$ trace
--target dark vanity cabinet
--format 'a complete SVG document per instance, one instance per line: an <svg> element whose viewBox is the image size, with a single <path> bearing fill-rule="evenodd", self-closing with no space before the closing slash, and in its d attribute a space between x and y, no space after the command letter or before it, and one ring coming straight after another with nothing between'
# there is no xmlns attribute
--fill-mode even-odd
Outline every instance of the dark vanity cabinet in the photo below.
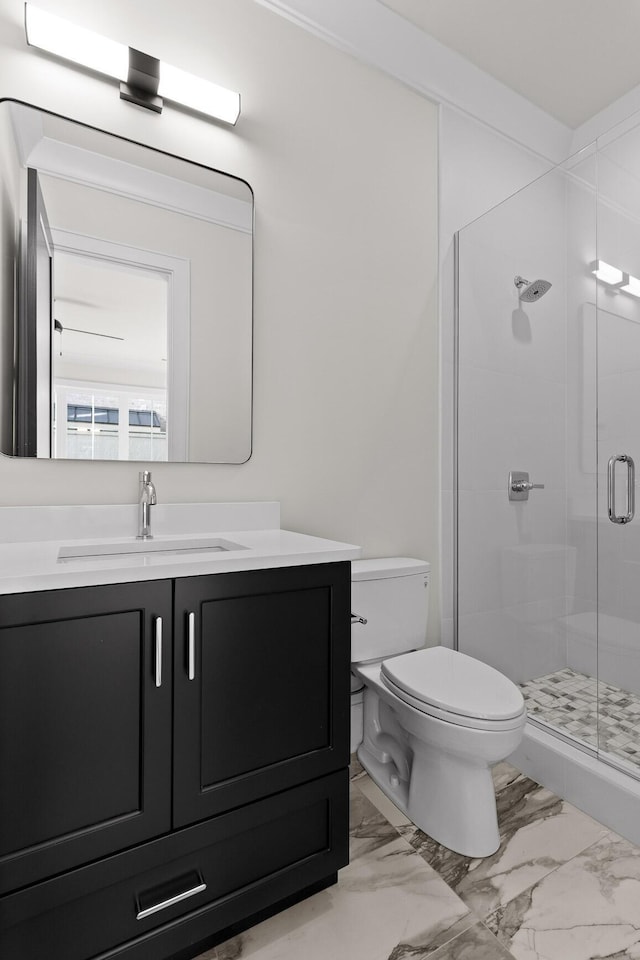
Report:
<svg viewBox="0 0 640 960"><path fill-rule="evenodd" d="M174 824L183 826L324 775L348 765L349 661L350 645L349 582L344 592L330 576L333 566L288 568L286 578L279 569L234 575L228 578L213 576L175 581L175 634L179 639L174 648L175 733L174 746Z"/></svg>
<svg viewBox="0 0 640 960"><path fill-rule="evenodd" d="M347 862L348 810L349 630L350 564L330 563L158 581L88 587L0 597L0 956L5 960L117 960L163 960L192 956L234 930L335 880L336 871Z"/></svg>

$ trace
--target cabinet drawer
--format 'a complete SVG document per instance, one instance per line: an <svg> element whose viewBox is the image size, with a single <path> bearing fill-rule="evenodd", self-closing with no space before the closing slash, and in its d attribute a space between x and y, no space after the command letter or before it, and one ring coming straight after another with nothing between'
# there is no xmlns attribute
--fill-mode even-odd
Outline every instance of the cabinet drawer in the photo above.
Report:
<svg viewBox="0 0 640 960"><path fill-rule="evenodd" d="M206 938L333 873L347 862L348 784L345 770L143 845L95 865L77 870L0 900L0 956L25 960L88 960L97 956L126 956L128 960L163 960L187 945Z"/></svg>

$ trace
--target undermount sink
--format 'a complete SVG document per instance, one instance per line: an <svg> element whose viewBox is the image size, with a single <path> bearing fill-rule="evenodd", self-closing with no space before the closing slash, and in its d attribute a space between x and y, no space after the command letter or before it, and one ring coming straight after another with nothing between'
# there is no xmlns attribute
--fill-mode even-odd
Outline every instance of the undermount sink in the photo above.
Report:
<svg viewBox="0 0 640 960"><path fill-rule="evenodd" d="M76 560L100 560L108 557L146 555L164 555L211 554L248 549L242 545L216 537L210 538L192 537L183 539L171 539L129 540L91 543L78 545L64 546L59 549L57 560L61 562Z"/></svg>

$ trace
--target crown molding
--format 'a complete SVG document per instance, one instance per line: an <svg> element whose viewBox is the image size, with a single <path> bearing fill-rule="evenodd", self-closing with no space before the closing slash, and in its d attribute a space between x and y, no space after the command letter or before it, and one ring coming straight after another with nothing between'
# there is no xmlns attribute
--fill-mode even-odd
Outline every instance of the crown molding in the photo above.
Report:
<svg viewBox="0 0 640 960"><path fill-rule="evenodd" d="M260 5L362 61L389 74L431 101L456 108L553 163L561 162L571 153L573 136L571 129L376 0L254 0Z"/></svg>

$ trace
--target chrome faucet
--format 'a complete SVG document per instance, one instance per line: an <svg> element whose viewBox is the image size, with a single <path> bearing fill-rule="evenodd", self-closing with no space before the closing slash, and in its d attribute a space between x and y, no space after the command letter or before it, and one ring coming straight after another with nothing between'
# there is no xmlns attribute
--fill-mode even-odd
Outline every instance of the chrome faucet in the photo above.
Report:
<svg viewBox="0 0 640 960"><path fill-rule="evenodd" d="M157 500L155 487L151 480L151 472L147 470L139 473L140 492L139 490L139 519L137 539L147 540L154 538L150 531L151 517L151 506L156 504Z"/></svg>

